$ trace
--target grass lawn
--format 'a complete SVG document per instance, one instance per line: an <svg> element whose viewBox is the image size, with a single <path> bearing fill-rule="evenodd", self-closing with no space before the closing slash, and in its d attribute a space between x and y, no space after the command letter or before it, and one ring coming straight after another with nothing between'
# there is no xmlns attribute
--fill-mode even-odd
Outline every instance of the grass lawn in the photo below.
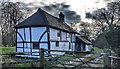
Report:
<svg viewBox="0 0 120 69"><path fill-rule="evenodd" d="M103 52L103 49L97 48L98 47L93 47L95 53L96 52Z"/></svg>
<svg viewBox="0 0 120 69"><path fill-rule="evenodd" d="M39 59L28 58L24 58L16 57L10 58L10 56L3 56L2 61L3 62L15 62L22 61L26 61L39 60ZM0 49L1 49L3 54L11 53L15 53L16 52L16 48L14 47L0 47ZM33 62L29 63L18 64L14 67L18 66L16 67L29 67L33 65L33 66L38 67L39 67L40 63L38 62ZM70 60L71 60L75 58L73 57L68 56L70 55L67 55L59 57L59 59L58 60L63 63L65 62L63 61ZM54 65L50 62L49 61L45 62L46 67L45 65L46 68L44 69L47 69L53 66ZM94 51L96 52L100 52L103 50L95 47L94 46ZM76 54L78 57L86 55L84 54ZM93 57L97 56L95 55L91 56ZM9 65L8 64L8 66L9 66Z"/></svg>
<svg viewBox="0 0 120 69"><path fill-rule="evenodd" d="M6 55L2 56L2 62L13 62L26 61L37 60L35 59L30 59L26 58L14 57L11 58L9 55ZM4 54L15 53L16 51L16 47L0 47L0 48L2 52L2 54ZM28 67L32 65L33 65L32 61L31 63L17 64L16 67ZM39 64L38 62L37 64ZM35 62L35 64L36 64L36 63ZM9 65L8 64L8 66L9 66ZM14 65L14 67L15 67L15 66Z"/></svg>
<svg viewBox="0 0 120 69"><path fill-rule="evenodd" d="M2 49L2 54L13 53L17 52L16 51L16 47L0 47L1 51Z"/></svg>

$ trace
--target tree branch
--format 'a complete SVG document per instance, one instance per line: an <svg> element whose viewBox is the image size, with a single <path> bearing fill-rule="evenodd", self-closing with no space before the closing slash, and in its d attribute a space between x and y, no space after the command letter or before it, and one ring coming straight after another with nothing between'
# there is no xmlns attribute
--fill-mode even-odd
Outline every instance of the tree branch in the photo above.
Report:
<svg viewBox="0 0 120 69"><path fill-rule="evenodd" d="M109 25L109 21L107 17L106 18L106 14L102 12L102 16L103 15L105 19L107 24Z"/></svg>
<svg viewBox="0 0 120 69"><path fill-rule="evenodd" d="M119 23L120 19L120 18L119 18L116 23Z"/></svg>

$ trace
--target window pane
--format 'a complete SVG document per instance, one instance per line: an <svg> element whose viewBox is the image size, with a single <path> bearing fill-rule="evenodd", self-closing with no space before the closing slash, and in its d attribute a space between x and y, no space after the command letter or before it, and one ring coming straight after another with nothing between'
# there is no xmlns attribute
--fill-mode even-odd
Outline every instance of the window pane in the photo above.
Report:
<svg viewBox="0 0 120 69"><path fill-rule="evenodd" d="M59 47L59 41L56 41L56 47Z"/></svg>
<svg viewBox="0 0 120 69"><path fill-rule="evenodd" d="M58 38L59 37L61 37L61 32L59 30L57 33Z"/></svg>
<svg viewBox="0 0 120 69"><path fill-rule="evenodd" d="M39 43L38 42L34 42L33 45L33 49L39 49Z"/></svg>

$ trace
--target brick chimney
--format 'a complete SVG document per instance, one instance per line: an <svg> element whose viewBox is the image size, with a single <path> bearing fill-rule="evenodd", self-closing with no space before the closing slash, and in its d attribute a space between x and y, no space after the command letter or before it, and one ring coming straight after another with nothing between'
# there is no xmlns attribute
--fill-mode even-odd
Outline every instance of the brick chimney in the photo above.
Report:
<svg viewBox="0 0 120 69"><path fill-rule="evenodd" d="M64 14L61 12L60 11L59 18L61 22L64 22Z"/></svg>

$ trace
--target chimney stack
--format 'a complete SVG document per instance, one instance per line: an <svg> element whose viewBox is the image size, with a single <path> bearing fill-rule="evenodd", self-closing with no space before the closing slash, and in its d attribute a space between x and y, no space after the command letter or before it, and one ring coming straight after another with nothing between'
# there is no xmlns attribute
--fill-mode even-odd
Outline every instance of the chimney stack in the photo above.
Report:
<svg viewBox="0 0 120 69"><path fill-rule="evenodd" d="M61 12L60 11L59 18L61 22L64 22L64 14Z"/></svg>

